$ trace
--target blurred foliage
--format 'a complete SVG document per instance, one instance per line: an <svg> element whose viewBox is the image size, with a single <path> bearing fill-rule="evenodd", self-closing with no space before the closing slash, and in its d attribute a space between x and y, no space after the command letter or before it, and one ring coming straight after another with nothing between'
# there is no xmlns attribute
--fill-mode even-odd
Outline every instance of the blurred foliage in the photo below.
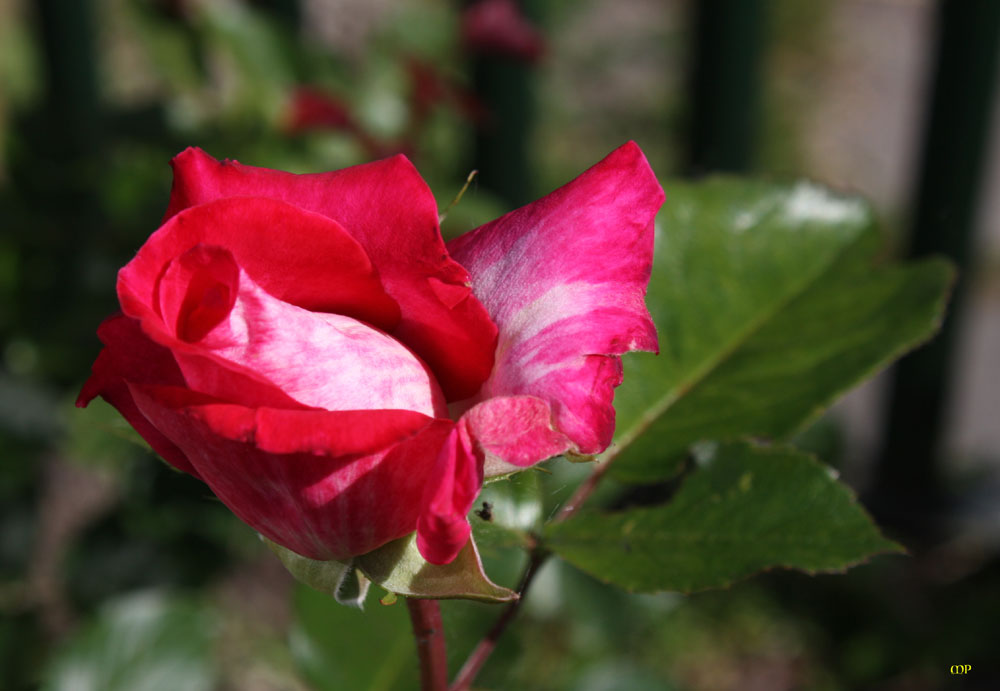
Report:
<svg viewBox="0 0 1000 691"><path fill-rule="evenodd" d="M340 22L363 38L331 43L317 26L298 33L262 10L263 3L123 0L79 4L94 13L96 55L66 69L97 72L96 112L65 112L53 88L46 40L37 21L39 2L0 0L0 439L0 687L5 689L414 689L416 668L405 608L369 597L363 614L270 570L274 556L199 483L158 461L113 410L99 402L82 412L70 405L99 347L93 328L116 307L113 275L158 224L170 184L169 157L192 144L218 157L300 172L339 168L403 148L414 158L444 208L466 179L476 124L455 96L432 98L423 117L411 61L428 65L450 94L473 88L457 36L457 9L445 0L421 0L380 16L377 2ZM882 560L842 578L776 574L697 596L630 594L610 589L560 560L546 562L521 613L476 683L483 688L610 690L756 688L934 688L946 685L950 664L973 663L988 687L996 681L990 626L1000 615L995 560L946 544L938 553ZM538 121L532 139L539 194L564 181L628 138L638 139L661 175L676 169L686 33L681 12L645 2L619 13L609 3L548 0L533 14L549 30L549 57L537 67ZM825 19L831 4L779 0L775 20L761 164L764 170L800 174L797 131L809 100L793 85L822 61ZM557 509L591 468L558 461L485 488L492 520L471 516L487 573L502 586L515 587L525 563L524 542ZM288 121L291 96L305 84L347 104L358 130L331 127L291 132ZM443 607L453 672L495 619L497 606L449 601ZM443 226L446 236L456 235L508 210L495 194L475 182ZM844 448L836 421L825 417L793 441L834 465ZM594 499L620 509L649 502L644 492L609 481ZM638 41L618 36L644 26ZM654 490L658 498L677 489L668 484Z"/></svg>
<svg viewBox="0 0 1000 691"><path fill-rule="evenodd" d="M137 592L108 601L101 607L92 621L74 637L72 641L54 655L43 689L47 691L174 691L208 691L215 687L210 645L213 635L213 612L201 603L184 601L154 592Z"/></svg>

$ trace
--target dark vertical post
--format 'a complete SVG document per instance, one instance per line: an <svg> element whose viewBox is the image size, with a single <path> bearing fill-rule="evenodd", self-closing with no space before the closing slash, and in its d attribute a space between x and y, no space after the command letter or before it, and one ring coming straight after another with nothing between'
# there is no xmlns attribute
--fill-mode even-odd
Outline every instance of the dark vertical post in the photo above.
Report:
<svg viewBox="0 0 1000 691"><path fill-rule="evenodd" d="M273 16L283 22L292 30L296 32L302 27L302 11L301 0L255 0L255 4L271 14Z"/></svg>
<svg viewBox="0 0 1000 691"><path fill-rule="evenodd" d="M767 0L697 0L693 5L694 42L690 75L690 101L687 162L688 172L695 175L716 171L743 172L750 169L754 160L754 146L758 128L761 59L766 23Z"/></svg>
<svg viewBox="0 0 1000 691"><path fill-rule="evenodd" d="M7 220L9 231L18 247L20 265L19 298L12 310L11 329L20 336L43 346L41 367L53 378L77 378L84 363L83 333L75 323L83 313L83 291L77 290L83 269L80 257L101 224L101 210L96 181L100 180L101 155L105 152L104 125L96 56L94 1L90 0L38 0L29 6L44 71L45 98L36 111L19 115L20 142L11 148L10 162L11 178L17 189L17 202Z"/></svg>
<svg viewBox="0 0 1000 691"><path fill-rule="evenodd" d="M928 106L920 173L915 192L909 253L915 257L934 253L947 255L959 265L960 275L949 314L938 337L931 344L904 359L897 367L890 395L886 436L873 489L873 509L886 521L918 538L931 536L935 511L945 501L939 455L957 329L965 296L973 232L994 104L1000 26L1000 3L995 0L942 0L938 3L936 60Z"/></svg>
<svg viewBox="0 0 1000 691"><path fill-rule="evenodd" d="M477 132L475 139L475 166L479 171L479 183L497 194L513 207L521 206L532 199L533 184L528 149L528 136L533 118L535 105L528 65L505 58L490 56L478 56L473 60L473 76L474 90L488 112L487 120Z"/></svg>
<svg viewBox="0 0 1000 691"><path fill-rule="evenodd" d="M36 11L46 72L47 96L45 106L49 131L48 140L55 154L61 157L79 156L94 150L99 132L99 100L93 28L93 9L91 0L37 0Z"/></svg>
<svg viewBox="0 0 1000 691"><path fill-rule="evenodd" d="M497 194L513 207L525 204L532 200L535 192L530 153L530 138L536 110L534 75L536 68L532 61L509 55L480 53L471 56L473 91L486 110L486 118L475 133L473 166L479 171L478 183ZM538 20L538 3L526 3L522 0L518 3L522 11L532 20ZM474 5L476 0L461 2L462 7Z"/></svg>

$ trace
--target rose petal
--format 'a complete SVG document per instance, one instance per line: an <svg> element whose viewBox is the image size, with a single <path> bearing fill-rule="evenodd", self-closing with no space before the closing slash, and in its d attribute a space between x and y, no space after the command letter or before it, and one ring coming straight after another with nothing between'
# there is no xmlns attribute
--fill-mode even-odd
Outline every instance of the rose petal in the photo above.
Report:
<svg viewBox="0 0 1000 691"><path fill-rule="evenodd" d="M203 403L183 389L146 389L134 385L131 392L140 410L161 431L176 442L217 497L243 521L273 541L314 560L345 560L412 532L440 448L454 424L406 411L296 411L247 408L231 404Z"/></svg>
<svg viewBox="0 0 1000 691"><path fill-rule="evenodd" d="M328 410L364 410L387 409L412 410L431 416L447 416L446 404L433 375L413 353L393 338L357 320L342 315L311 312L274 298L238 269L238 284L228 288L237 295L228 314L197 342L198 351L174 347L175 356L189 387L225 400L248 404L248 393L242 385L234 388L230 378L220 379L220 370L249 371L301 405ZM168 269L163 282L175 274L186 277L199 291L216 277L205 277L202 272L218 272L226 251L219 248L196 248L190 252L214 257L211 263L195 264L184 255ZM172 271L178 262L187 267L183 273ZM184 296L192 292L172 288L169 292Z"/></svg>
<svg viewBox="0 0 1000 691"><path fill-rule="evenodd" d="M387 293L398 303L402 315L398 325L387 332L404 342L433 369L449 402L473 395L491 372L497 331L486 310L471 293L462 296L441 286L463 287L469 283L467 270L450 258L439 233L435 199L414 166L403 156L322 174L300 175L242 165L232 161L219 162L198 149L189 148L173 160L175 179L166 219L192 206L230 197L263 197L282 200L337 221L363 246L377 270ZM236 259L246 269L241 256Z"/></svg>
<svg viewBox="0 0 1000 691"><path fill-rule="evenodd" d="M158 454L178 469L196 476L197 473L182 451L150 423L137 407L127 386L126 379L141 384L163 386L178 386L183 384L183 377L169 350L154 343L145 336L137 322L123 315L115 315L105 320L98 329L98 336L105 345L92 367L92 374L85 384L76 402L77 407L86 407L95 397L100 396L119 411L128 422Z"/></svg>
<svg viewBox="0 0 1000 691"><path fill-rule="evenodd" d="M422 509L417 524L417 545L420 552L427 561L436 564L444 564L452 561L469 539L471 531L467 516L482 485L483 473L481 453L477 453L465 423L460 421L452 430L440 449L422 500Z"/></svg>
<svg viewBox="0 0 1000 691"><path fill-rule="evenodd" d="M170 262L198 245L208 245L227 248L238 266L274 297L309 310L346 314L389 331L399 322L399 308L386 293L366 252L357 241L333 220L274 199L242 198L213 201L186 210L170 218L150 237L137 254L119 273L118 292L123 309L128 314L135 314L140 306L159 306L158 294L166 268Z"/></svg>
<svg viewBox="0 0 1000 691"><path fill-rule="evenodd" d="M473 402L500 396L531 395L550 404L557 429L569 438L579 453L598 453L610 443L614 429L613 390L622 380L619 354L632 350L657 350L656 331L643 302L652 264L653 220L663 200L662 191L638 146L630 142L565 186L543 198L449 242L449 251L471 272L474 291L500 328L495 369Z"/></svg>
<svg viewBox="0 0 1000 691"><path fill-rule="evenodd" d="M563 453L573 445L568 437L554 427L550 405L546 402L534 396L504 396L490 399L478 404L465 413L462 417L484 458L484 472L486 476L494 476L517 471L540 461Z"/></svg>
<svg viewBox="0 0 1000 691"><path fill-rule="evenodd" d="M187 342L198 342L230 314L238 296L240 270L231 253L226 249L213 246L197 245L174 259L168 266L159 285L159 305L161 314L166 325L172 325L178 338Z"/></svg>

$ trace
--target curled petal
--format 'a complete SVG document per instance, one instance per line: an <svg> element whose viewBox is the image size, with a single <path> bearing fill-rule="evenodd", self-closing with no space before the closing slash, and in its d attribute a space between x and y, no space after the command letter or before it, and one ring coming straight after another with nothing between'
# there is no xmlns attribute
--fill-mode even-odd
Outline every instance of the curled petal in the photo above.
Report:
<svg viewBox="0 0 1000 691"><path fill-rule="evenodd" d="M466 424L461 420L451 431L440 449L422 500L422 510L417 521L417 545L420 552L427 561L436 564L444 564L452 561L469 539L471 531L467 516L482 485L483 477L482 455L475 448Z"/></svg>
<svg viewBox="0 0 1000 691"><path fill-rule="evenodd" d="M663 193L639 148L631 141L571 182L547 196L452 241L448 249L471 272L475 294L487 308L499 328L496 364L490 377L471 403L506 396L532 396L549 404L555 428L571 440L574 451L587 454L600 452L610 443L614 429L613 390L621 381L620 354L632 350L657 350L656 331L643 301L652 266L653 219L663 200Z"/></svg>
<svg viewBox="0 0 1000 691"><path fill-rule="evenodd" d="M394 329L399 320L399 307L386 293L376 271L363 247L334 220L273 199L257 198L212 200L173 216L150 237L137 254L119 273L118 294L124 311L134 317L146 306L159 306L165 271L172 262L199 245L225 248L238 266L266 291L278 299L308 310L349 315L385 330Z"/></svg>
<svg viewBox="0 0 1000 691"><path fill-rule="evenodd" d="M503 396L486 400L467 411L462 418L484 458L484 471L486 476L494 476L517 471L545 459L561 454L571 447L572 443L566 435L555 429L549 404L541 399L531 396Z"/></svg>
<svg viewBox="0 0 1000 691"><path fill-rule="evenodd" d="M186 342L197 342L229 316L238 296L240 270L231 253L223 248L199 244L179 256L168 265L159 286L159 305L162 318L167 325L172 325L177 337Z"/></svg>

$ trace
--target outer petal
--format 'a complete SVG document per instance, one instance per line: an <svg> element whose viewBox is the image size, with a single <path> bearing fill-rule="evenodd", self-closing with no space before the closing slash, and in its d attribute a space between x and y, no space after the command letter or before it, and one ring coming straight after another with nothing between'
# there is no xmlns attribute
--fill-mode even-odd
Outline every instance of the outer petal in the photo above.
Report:
<svg viewBox="0 0 1000 691"><path fill-rule="evenodd" d="M331 219L273 199L245 198L214 201L187 210L170 218L147 241L132 260L119 272L118 292L124 312L134 315L141 306L159 306L159 291L164 271L172 260L199 244L223 247L233 255L236 263L267 291L277 298L308 310L346 314L387 330L395 328L399 320L399 308L384 290L377 273L364 249L345 229Z"/></svg>
<svg viewBox="0 0 1000 691"><path fill-rule="evenodd" d="M138 408L126 383L126 379L147 385L162 386L178 386L183 384L183 377L169 350L149 340L143 333L137 322L123 315L116 315L105 320L98 329L98 335L105 346L92 367L92 374L85 384L76 402L77 407L86 407L98 394L118 410L129 423L157 453L178 469L197 476L197 472L180 449L151 424Z"/></svg>
<svg viewBox="0 0 1000 691"><path fill-rule="evenodd" d="M541 399L531 396L503 396L489 399L478 404L464 414L462 420L467 426L483 459L485 476L493 476L513 472L543 460L563 453L574 445L566 435L554 428L549 404Z"/></svg>
<svg viewBox="0 0 1000 691"><path fill-rule="evenodd" d="M440 235L435 201L427 186L410 162L402 156L323 174L299 175L242 165L233 161L217 161L197 148L181 152L172 163L175 175L171 199L166 215L168 219L185 208L223 198L253 196L281 200L308 211L319 213L338 222L362 245L378 271L387 293L399 304L403 317L390 333L410 346L434 371L449 401L472 396L491 372L497 330L489 315L468 288L469 273L449 257Z"/></svg>
<svg viewBox="0 0 1000 691"><path fill-rule="evenodd" d="M422 555L430 562L441 564L450 562L467 542L471 531L467 516L482 486L484 475L496 475L514 471L563 452L571 446L570 439L552 427L550 407L545 401L529 396L512 396L489 399L475 406L463 415L442 447L423 499L423 507L417 526L417 545Z"/></svg>
<svg viewBox="0 0 1000 691"><path fill-rule="evenodd" d="M643 301L652 265L653 219L663 200L662 191L638 146L631 141L571 182L547 196L452 241L448 249L472 274L474 291L500 328L495 369L473 402L500 396L530 395L550 404L555 428L567 436L580 453L597 453L610 443L614 429L613 390L622 380L619 354L632 350L657 350L656 332Z"/></svg>
<svg viewBox="0 0 1000 691"><path fill-rule="evenodd" d="M467 519L467 515L482 485L483 477L482 452L476 449L464 421L460 421L451 431L440 450L430 478L423 494L421 511L417 524L417 546L424 558L431 563L442 564L451 562L469 539L471 528Z"/></svg>
<svg viewBox="0 0 1000 691"><path fill-rule="evenodd" d="M161 389L132 386L132 395L143 414L181 449L213 492L242 520L272 540L304 556L320 560L346 560L413 531L438 452L454 424L408 411L286 411L210 402L183 389Z"/></svg>

